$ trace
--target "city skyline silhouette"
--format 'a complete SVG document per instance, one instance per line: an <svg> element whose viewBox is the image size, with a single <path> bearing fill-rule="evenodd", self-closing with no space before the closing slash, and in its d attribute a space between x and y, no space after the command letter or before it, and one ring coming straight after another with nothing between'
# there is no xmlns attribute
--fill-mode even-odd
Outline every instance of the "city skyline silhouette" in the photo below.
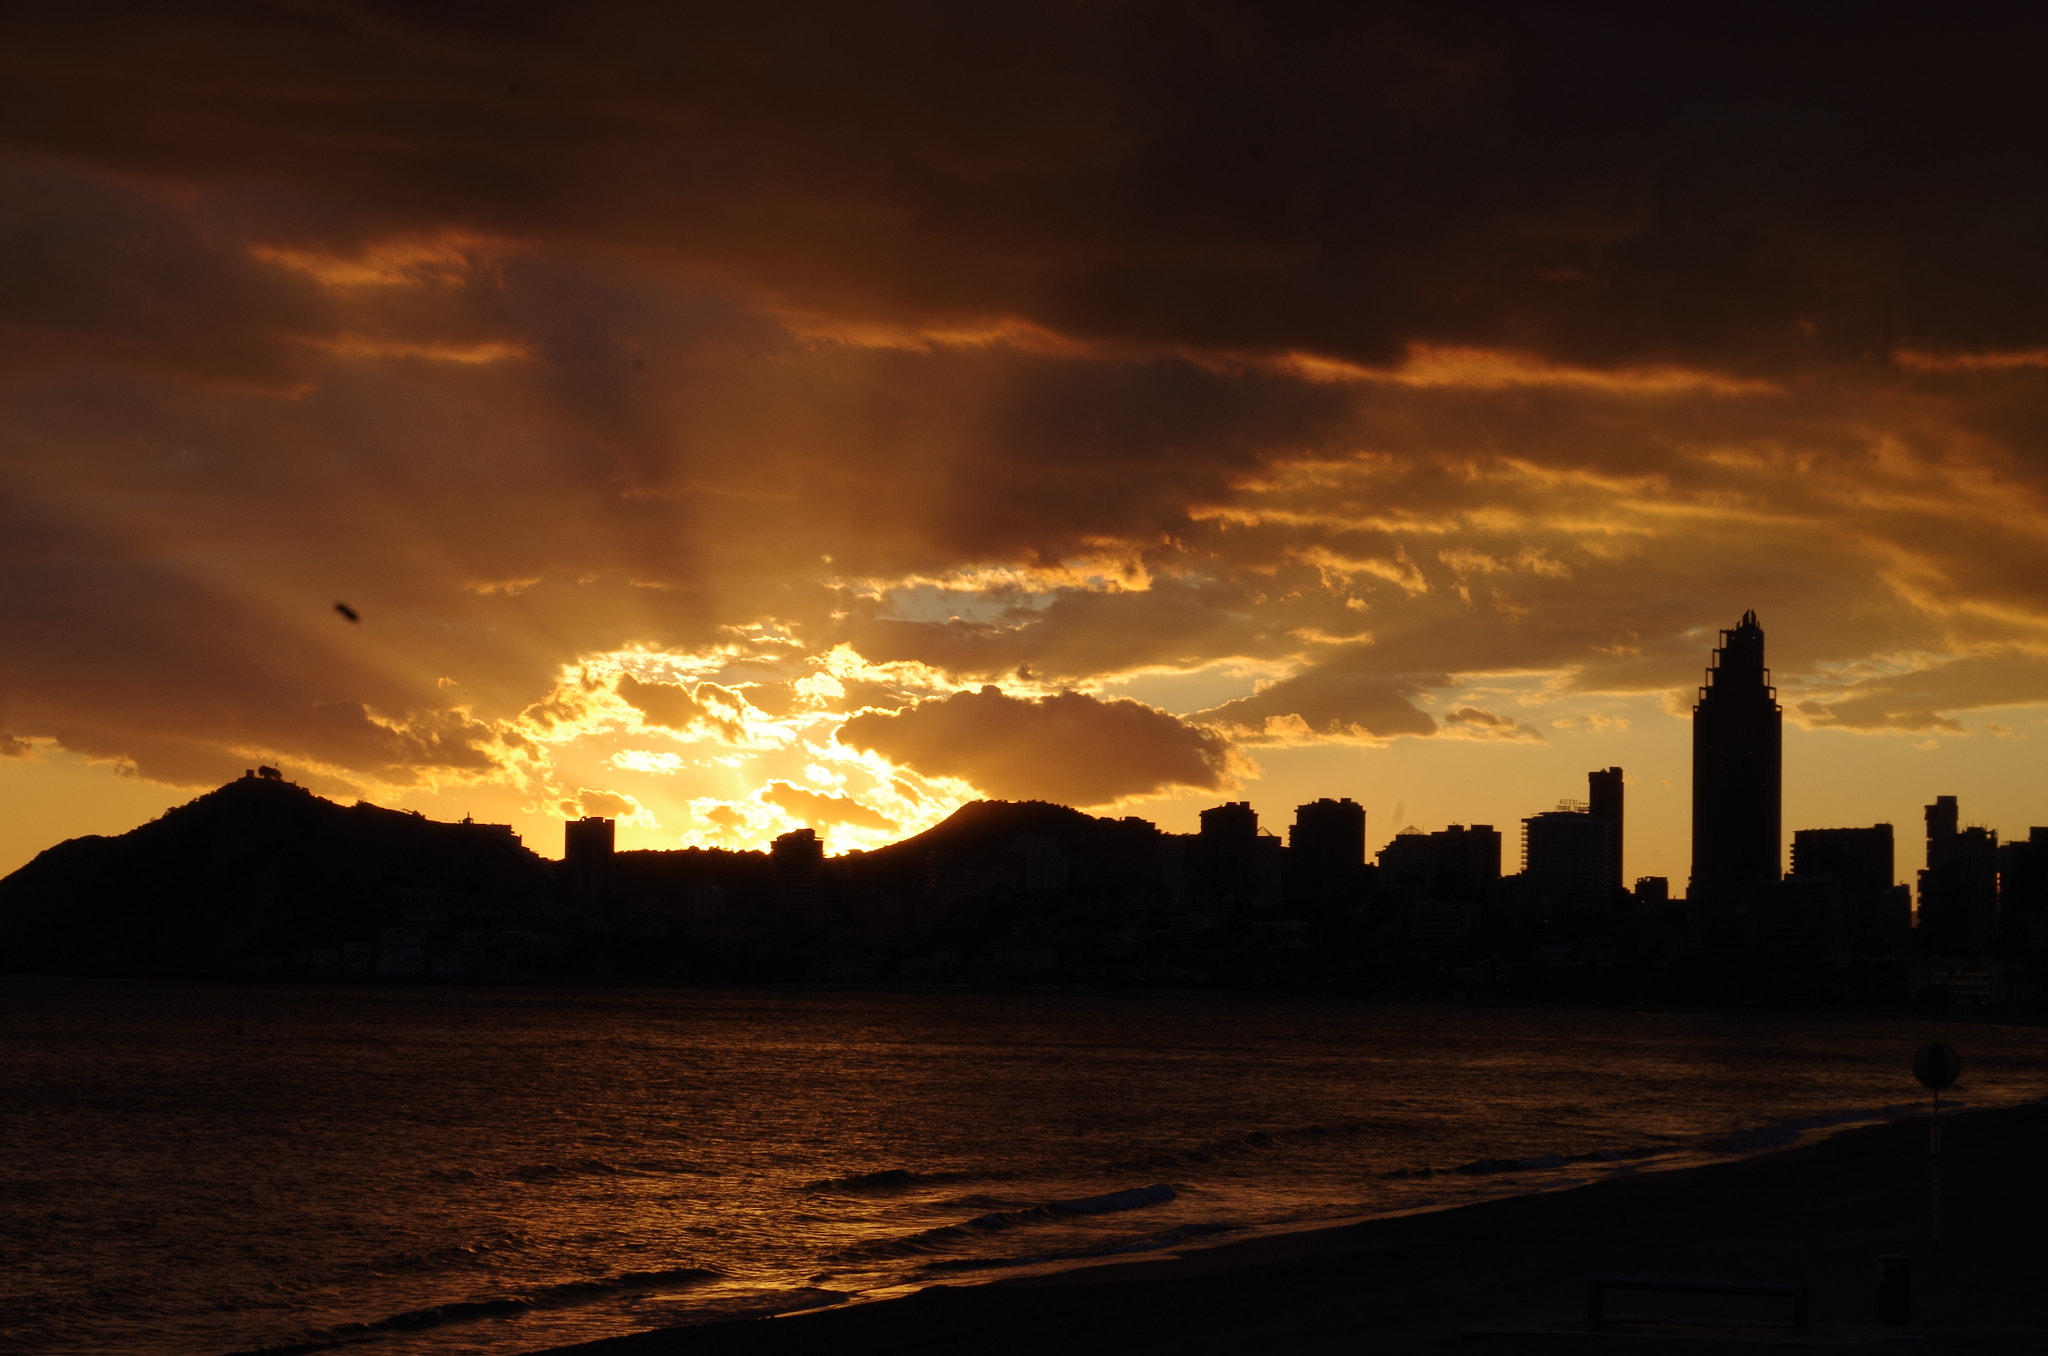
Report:
<svg viewBox="0 0 2048 1356"><path fill-rule="evenodd" d="M1283 835L1247 800L1204 808L1195 833L1171 833L1138 816L1094 816L1049 801L972 801L929 830L883 847L828 857L824 838L809 825L778 835L766 850L620 850L615 819L593 814L564 822L561 861L538 858L509 824L441 822L360 802L348 809L313 795L268 764L122 838L69 840L0 882L0 921L19 968L63 973L237 973L298 978L458 982L530 979L951 984L1059 983L1087 987L1296 988L1377 996L1636 1001L1650 994L1699 1002L1797 1001L1868 1007L1953 1003L2030 1010L2040 1002L2030 967L2048 955L2048 826L2007 833L1963 824L1954 794L1925 806L1926 848L1915 884L1900 882L1895 825L1794 827L1788 873L1783 872L1781 714L1770 687L1763 628L1753 609L1719 636L1694 715L1695 838L1688 881L1648 875L1625 882L1628 778L1619 765L1588 771L1585 793L1521 818L1517 840L1485 821L1400 829L1369 857L1368 810L1348 796L1302 803Z"/></svg>
<svg viewBox="0 0 2048 1356"><path fill-rule="evenodd" d="M1744 684L1768 681L1755 675L1761 664L1762 634L1753 609L1732 629L1719 632L1723 644L1713 650L1695 710L1686 718L1692 749L1667 738L1663 758L1645 767L1638 764L1633 776L1639 834L1656 842L1652 859L1637 839L1630 842L1630 860L1614 862L1614 874L1623 886L1644 875L1662 876L1674 882L1673 891L1681 894L1696 870L1688 855L1702 840L1701 807L1712 800L1714 781L1708 778L1709 796L1701 796L1703 769L1726 761L1726 755L1702 759L1700 741L1717 738L1708 733L1714 721L1716 682L1727 683L1722 666L1732 637L1737 646L1754 645L1754 653L1744 652ZM1560 767L1562 750L1547 748L1541 753L1545 763L1559 774L1555 780L1538 781L1524 769L1515 769L1514 790L1499 784L1460 782L1460 793L1439 791L1412 810L1402 788L1415 780L1412 770L1392 786L1373 784L1375 749L1360 750L1345 770L1330 778L1296 776L1278 783L1295 798L1312 801L1333 794L1374 804L1375 812L1367 817L1367 837L1375 854L1390 844L1397 832L1416 827L1431 829L1461 822L1496 822L1515 827L1553 801L1570 798L1584 773L1573 774ZM752 845L764 849L781 832L807 827L818 833L830 853L868 849L896 840L867 826L886 825L850 798L828 791L813 791L779 778L758 791L783 823L761 830ZM1817 827L1847 817L1841 810L1830 816L1823 808L1830 797L1813 794L1813 783L1826 781L1827 749L1807 744L1804 753L1796 726L1789 765L1781 747L1772 751L1750 778L1769 777L1769 765L1788 765L1795 788L1790 812ZM705 829L717 829L701 819L693 823L688 815L651 833L615 813L596 817L614 819L622 842L637 849L662 850L676 845L706 845ZM1870 822L1904 823L1919 818L1918 807L1927 797L1903 785L1894 786L1865 782L1858 785L1858 803L1863 809L1881 807L1886 813L1870 815ZM1982 824L1992 818L1982 807L2002 808L2006 824L2040 814L2029 807L2029 800L1994 778L1990 797L1982 780L1968 782L1964 792L1972 805L1970 823ZM641 682L626 674L616 679L614 699L637 713L636 701L659 712L666 701L694 705L689 688ZM1202 796L1182 794L1157 819L1168 832L1193 832L1205 811ZM544 855L552 855L559 840L546 819L537 819L529 813L508 815ZM124 830L117 799L102 804L78 827L116 834ZM1758 844L1775 839L1781 872L1791 846L1791 830L1759 820L1750 832ZM1771 808L1771 799L1744 788L1737 777L1734 789L1718 793L1722 799L1759 815ZM1587 758L1597 762L1628 743L1624 734L1608 732L1583 737ZM51 842L28 837L23 825L36 822L31 814L14 821L15 852L25 861ZM1769 723L1768 739L1782 742L1779 708L1765 696L1760 718ZM458 797L466 818L477 818L467 808L474 802L493 803L486 789L472 788ZM962 787L944 806L965 804L977 795L973 787ZM565 801L556 813L581 819L582 803ZM1270 778L1256 778L1243 783L1238 794L1259 791ZM1691 835L1674 832L1690 804ZM1690 768L1670 765L1672 753L1690 754ZM1269 815L1283 810L1266 795L1259 796ZM1148 808L1143 800L1133 805L1118 805L1111 813ZM590 806L600 809L612 808L605 796L596 796ZM848 819L864 831L850 841L847 836ZM162 792L144 792L140 805L151 805ZM1750 878L1765 879L1769 867L1750 868ZM635 803L614 798L620 809L637 813ZM1690 797L1678 793L1688 776L1693 779ZM983 700L1011 702L1006 696L984 693ZM1705 838L1721 832L1709 817ZM803 822L810 814L823 814L814 825ZM182 800L173 790L165 808ZM648 729L661 728L645 712ZM1751 849L1759 862L1767 849ZM1518 845L1511 837L1507 848L1512 855ZM386 798L404 806L406 796ZM132 796L134 778L122 790ZM1706 724L1697 715L1702 709L1709 713ZM969 700L969 694L958 693L952 700ZM35 761L33 757L19 760L17 766ZM59 819L57 823L74 824L76 819ZM1785 778L1779 773L1776 784L1782 787ZM1095 710L1108 704L1093 702Z"/></svg>

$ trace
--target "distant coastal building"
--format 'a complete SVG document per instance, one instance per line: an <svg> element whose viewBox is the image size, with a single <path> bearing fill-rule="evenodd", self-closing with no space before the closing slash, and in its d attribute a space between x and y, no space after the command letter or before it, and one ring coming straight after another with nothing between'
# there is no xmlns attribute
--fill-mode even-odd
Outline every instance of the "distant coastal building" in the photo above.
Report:
<svg viewBox="0 0 2048 1356"><path fill-rule="evenodd" d="M1524 819L1522 872L1526 888L1552 899L1611 907L1627 894L1622 882L1623 772L1617 766L1588 773L1589 798L1586 802L1565 801L1556 809Z"/></svg>
<svg viewBox="0 0 2048 1356"><path fill-rule="evenodd" d="M825 845L813 828L805 827L783 834L773 840L769 855L773 874L776 911L782 919L792 921L816 914L823 906Z"/></svg>
<svg viewBox="0 0 2048 1356"><path fill-rule="evenodd" d="M1324 797L1298 807L1287 840L1288 895L1294 900L1312 908L1326 908L1355 903L1362 888L1367 821L1365 809L1349 797L1338 800Z"/></svg>
<svg viewBox="0 0 2048 1356"><path fill-rule="evenodd" d="M1430 834L1413 827L1402 830L1377 854L1381 894L1387 898L1402 901L1429 900L1483 901L1501 879L1501 835L1491 824L1454 825Z"/></svg>
<svg viewBox="0 0 2048 1356"><path fill-rule="evenodd" d="M612 895L614 882L615 821L609 818L588 816L565 822L565 845L564 862L572 896L575 902L585 907L596 907Z"/></svg>
<svg viewBox="0 0 2048 1356"><path fill-rule="evenodd" d="M1746 611L1736 629L1723 631L1694 710L1693 739L1692 855L1689 897L1772 884L1782 875L1782 713L1764 661L1765 636L1753 611Z"/></svg>
<svg viewBox="0 0 2048 1356"><path fill-rule="evenodd" d="M1985 827L1961 825L1957 797L1939 795L1934 803L1925 807L1926 839L1926 866L1919 874L1919 905L1916 924L1925 948L1940 953L1965 954L1983 949L2000 939L1999 892L2000 851L1997 833Z"/></svg>
<svg viewBox="0 0 2048 1356"><path fill-rule="evenodd" d="M1258 815L1249 802L1229 802L1199 812L1199 831L1194 846L1194 894L1221 899L1248 899L1258 893L1260 858Z"/></svg>
<svg viewBox="0 0 2048 1356"><path fill-rule="evenodd" d="M1612 825L1590 814L1581 802L1564 802L1559 808L1523 819L1523 874L1530 887L1548 894L1585 903L1608 903L1612 887Z"/></svg>
<svg viewBox="0 0 2048 1356"><path fill-rule="evenodd" d="M1623 867L1624 827L1624 779L1621 767L1610 767L1588 773L1589 794L1586 808L1589 816L1605 821L1609 825L1605 887L1610 896L1617 897L1625 893Z"/></svg>
<svg viewBox="0 0 2048 1356"><path fill-rule="evenodd" d="M480 822L467 815L459 823L464 830L475 836L492 838L515 845L519 844L521 840L512 825Z"/></svg>
<svg viewBox="0 0 2048 1356"><path fill-rule="evenodd" d="M2031 827L2027 839L2014 839L2000 847L2000 910L2002 934L2014 945L2031 950L2048 949L2048 827Z"/></svg>
<svg viewBox="0 0 2048 1356"><path fill-rule="evenodd" d="M1904 954L1910 939L1911 919L1910 891L1896 884L1893 826L1887 823L1868 827L1807 829L1794 831L1791 882L1832 881L1837 886L1838 938L1841 947L1855 954Z"/></svg>

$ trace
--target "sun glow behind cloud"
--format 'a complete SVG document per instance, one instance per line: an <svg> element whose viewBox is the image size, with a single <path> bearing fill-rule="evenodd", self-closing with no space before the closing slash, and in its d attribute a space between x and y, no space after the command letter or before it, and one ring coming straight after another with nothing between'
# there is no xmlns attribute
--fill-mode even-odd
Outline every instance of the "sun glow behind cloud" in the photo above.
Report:
<svg viewBox="0 0 2048 1356"><path fill-rule="evenodd" d="M834 735L860 707L849 706L846 679L882 688L896 701L931 693L930 674L913 665L872 666L844 645L821 656L791 656L781 649L738 642L689 653L636 648L587 657L563 668L554 689L508 724L511 735L536 754L520 762L518 780L533 813L607 813L611 797L630 798L637 811L629 821L644 844L762 849L777 835L799 827L815 827L833 852L877 846L931 827L978 793L958 779L924 776L871 751L845 747Z"/></svg>

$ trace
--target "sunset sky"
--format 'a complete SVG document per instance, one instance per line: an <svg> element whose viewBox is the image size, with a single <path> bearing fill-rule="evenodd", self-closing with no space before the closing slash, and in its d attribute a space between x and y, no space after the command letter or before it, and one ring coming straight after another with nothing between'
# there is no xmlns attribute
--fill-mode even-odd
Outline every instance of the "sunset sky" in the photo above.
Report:
<svg viewBox="0 0 2048 1356"><path fill-rule="evenodd" d="M1627 876L1687 874L1690 704L1718 630L1757 610L1787 718L1785 828L1897 823L1902 878L1919 862L1920 807L1941 793L2006 834L2048 821L2048 197L2037 69L2048 26L2019 7L1697 6L1695 24L1596 6L299 3L9 5L0 35L0 872L69 835L120 832L262 762L325 796L508 823L556 857L565 815L618 815L622 847L751 846L811 824L840 852L921 831L973 797L1050 799L1189 831L1203 806L1249 798L1276 832L1319 794L1360 800L1375 848L1400 827L1492 821L1517 853L1520 818L1584 793L1587 770L1622 765L1631 790Z"/></svg>

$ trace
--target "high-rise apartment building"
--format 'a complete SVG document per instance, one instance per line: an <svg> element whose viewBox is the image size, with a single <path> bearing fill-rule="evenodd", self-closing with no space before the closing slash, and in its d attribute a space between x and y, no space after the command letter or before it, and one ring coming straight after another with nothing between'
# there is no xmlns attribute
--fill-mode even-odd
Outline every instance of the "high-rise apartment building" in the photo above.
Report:
<svg viewBox="0 0 2048 1356"><path fill-rule="evenodd" d="M1380 894L1386 899L1483 900L1499 882L1501 874L1501 834L1489 824L1451 825L1447 829L1428 834L1412 827L1401 832L1377 853Z"/></svg>
<svg viewBox="0 0 2048 1356"><path fill-rule="evenodd" d="M1264 863L1257 814L1249 802L1229 802L1199 812L1200 829L1189 858L1194 877L1194 893L1213 898L1249 899L1262 893Z"/></svg>
<svg viewBox="0 0 2048 1356"><path fill-rule="evenodd" d="M2000 849L1999 865L2001 930L2008 940L2031 951L2048 948L2048 827L2031 827L2026 838L2005 842Z"/></svg>
<svg viewBox="0 0 2048 1356"><path fill-rule="evenodd" d="M614 889L615 821L605 817L588 816L564 822L565 842L564 864L574 900L587 909L609 901Z"/></svg>
<svg viewBox="0 0 2048 1356"><path fill-rule="evenodd" d="M1356 903L1362 889L1366 838L1366 811L1349 797L1337 801L1326 797L1297 807L1294 823L1289 830L1286 867L1288 894L1297 902L1313 907L1330 907Z"/></svg>
<svg viewBox="0 0 2048 1356"><path fill-rule="evenodd" d="M1867 827L1801 829L1793 833L1791 882L1831 881L1836 885L1835 901L1839 914L1835 935L1839 947L1858 954L1904 953L1910 940L1911 918L1910 889L1896 885L1893 826L1887 823Z"/></svg>
<svg viewBox="0 0 2048 1356"><path fill-rule="evenodd" d="M1522 873L1528 886L1552 901L1606 907L1618 904L1627 894L1622 884L1623 772L1618 766L1589 772L1587 802L1563 801L1556 810L1524 818Z"/></svg>
<svg viewBox="0 0 2048 1356"><path fill-rule="evenodd" d="M770 864L773 876L777 911L786 920L801 918L818 910L823 902L825 845L813 828L805 827L783 834L773 840L770 850Z"/></svg>
<svg viewBox="0 0 2048 1356"><path fill-rule="evenodd" d="M1605 887L1611 895L1618 896L1625 892L1623 871L1624 823L1624 779L1621 767L1610 767L1588 773L1589 795L1586 812L1594 818L1604 820L1610 825Z"/></svg>
<svg viewBox="0 0 2048 1356"><path fill-rule="evenodd" d="M1613 826L1608 820L1594 816L1576 802L1567 802L1558 809L1527 817L1523 822L1523 875L1532 888L1582 904L1610 904L1615 886L1613 869Z"/></svg>
<svg viewBox="0 0 2048 1356"><path fill-rule="evenodd" d="M1919 875L1919 905L1916 924L1924 950L1950 954L1971 953L2000 939L1999 888L2000 853L1997 832L1980 826L1961 826L1957 797L1940 796L1924 809L1927 832L1926 866Z"/></svg>
<svg viewBox="0 0 2048 1356"><path fill-rule="evenodd" d="M1691 894L1770 884L1782 875L1781 793L1782 767L1782 714L1764 662L1764 634L1753 611L1746 611L1737 627L1723 632L1694 710Z"/></svg>

